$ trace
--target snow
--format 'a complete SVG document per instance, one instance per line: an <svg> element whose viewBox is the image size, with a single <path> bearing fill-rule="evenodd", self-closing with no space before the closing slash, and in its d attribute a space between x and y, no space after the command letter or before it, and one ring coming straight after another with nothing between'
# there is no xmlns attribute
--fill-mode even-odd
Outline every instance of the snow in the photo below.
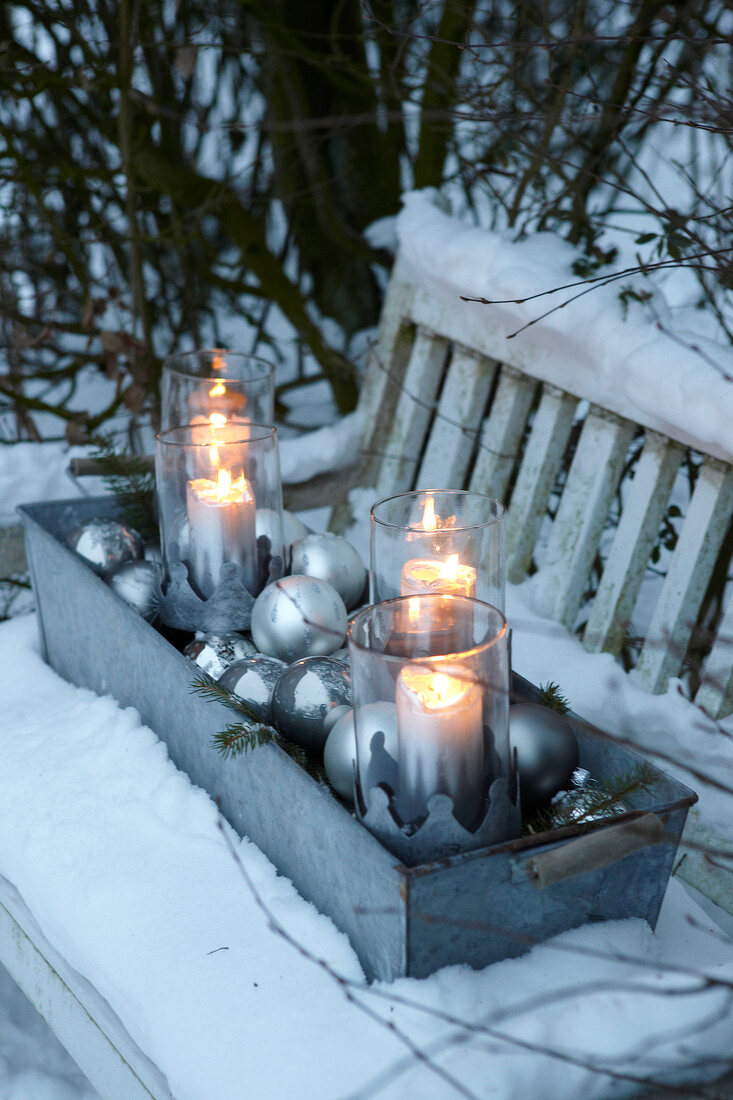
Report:
<svg viewBox="0 0 733 1100"><path fill-rule="evenodd" d="M0 446L0 522L14 522L13 513L18 504L39 500L61 499L82 493L81 483L75 480L68 472L68 465L72 458L85 456L91 453L92 448L74 447L58 442L33 443L29 442L19 442L11 445ZM92 478L85 481L87 489L96 485L95 492L104 492L102 479Z"/></svg>
<svg viewBox="0 0 733 1100"><path fill-rule="evenodd" d="M0 731L1 874L14 883L52 945L106 997L139 1047L160 1066L178 1100L240 1099L245 1081L248 1095L326 1098L357 1094L378 1079L383 1097L444 1097L453 1093L446 1081L411 1057L391 1028L395 1026L475 1095L591 1100L609 1095L610 1080L585 1063L597 1063L633 1075L675 1073L675 1081L701 1074L698 1061L728 1055L733 1037L729 982L733 981L733 957L727 941L675 880L671 883L656 935L639 919L586 926L534 948L530 955L475 972L465 967L449 967L427 979L363 986L359 964L343 934L297 894L252 844L225 830L243 865L245 878L228 849L214 803L171 764L164 747L133 710L62 681L40 658L35 615L0 624L0 667L4 668ZM588 665L572 673L581 651L576 641L521 620L521 590L510 590L510 613L515 614L515 665L524 675L558 678L576 706L603 706L589 689L607 658L585 655ZM654 711L660 729L680 705L673 692L659 701L629 686L625 702L631 722ZM272 930L258 900L296 943L327 963L326 971ZM13 1100L37 1100L44 1092L22 1089L28 1062L11 1079ZM48 1100L87 1095L68 1091L69 1071L58 1071L59 1087ZM47 1077L54 1067L45 1054L39 1072ZM457 1019L479 1031L463 1032ZM628 1094L617 1084L612 1096Z"/></svg>
<svg viewBox="0 0 733 1100"><path fill-rule="evenodd" d="M286 484L300 483L324 472L353 465L357 459L361 431L358 414L355 412L344 417L335 423L295 438L281 440L279 446L282 481Z"/></svg>
<svg viewBox="0 0 733 1100"><path fill-rule="evenodd" d="M598 286L564 308L542 315L587 288L579 286L529 300L519 301L579 280L571 268L579 253L556 235L542 232L516 242L508 232L494 232L460 222L436 207L434 191L409 192L395 224L401 254L415 280L430 288L466 325L474 340L476 333L509 335L526 324L537 322L505 343L507 357L514 355L563 388L688 443L733 461L733 442L730 425L733 421L733 348L713 341L688 328L678 328L659 278L630 275L608 286ZM625 321L617 293L627 287L652 295L644 308L630 309ZM501 300L501 304L462 303L461 296ZM599 273L608 275L627 266L622 261Z"/></svg>

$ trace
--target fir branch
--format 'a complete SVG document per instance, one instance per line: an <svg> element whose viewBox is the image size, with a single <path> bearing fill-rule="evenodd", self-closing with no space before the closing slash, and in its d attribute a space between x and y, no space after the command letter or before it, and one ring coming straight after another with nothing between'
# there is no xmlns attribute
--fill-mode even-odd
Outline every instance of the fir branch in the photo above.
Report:
<svg viewBox="0 0 733 1100"><path fill-rule="evenodd" d="M583 794L583 813L579 816L577 804L570 800L566 806L560 801L545 808L536 810L524 824L523 831L525 835L534 835L572 825L581 824L599 815L606 816L624 812L623 802L639 791L648 791L653 785L655 779L653 769L645 763L618 777L614 782L601 786L593 779L581 788L570 787L569 792Z"/></svg>
<svg viewBox="0 0 733 1100"><path fill-rule="evenodd" d="M158 525L155 517L154 504L155 476L150 472L145 456L121 453L116 450L113 438L109 436L97 436L97 449L93 457L99 464L102 476L108 489L116 497L125 521L138 531L144 541L155 541L158 537Z"/></svg>
<svg viewBox="0 0 733 1100"><path fill-rule="evenodd" d="M235 711L242 716L243 720L235 723L231 723L212 736L212 743L222 757L226 759L233 758L270 742L276 738L276 731L270 726L262 721L246 702L207 674L202 673L193 680L190 688L191 692L211 701L217 702Z"/></svg>
<svg viewBox="0 0 733 1100"><path fill-rule="evenodd" d="M250 706L247 702L207 674L202 673L193 680L190 687L191 693L196 694L211 701L218 702L235 711L251 723L264 725L267 730L272 728L262 723L260 717Z"/></svg>
<svg viewBox="0 0 733 1100"><path fill-rule="evenodd" d="M225 729L213 735L212 743L217 750L224 759L229 759L243 754L272 741L274 736L274 730L270 727L260 723L251 727L241 722L228 724Z"/></svg>
<svg viewBox="0 0 733 1100"><path fill-rule="evenodd" d="M568 700L561 691L558 684L551 681L544 685L540 684L539 689L541 694L538 700L538 704L555 710L562 714L567 713L570 708Z"/></svg>
<svg viewBox="0 0 733 1100"><path fill-rule="evenodd" d="M218 702L242 715L245 721L233 723L213 736L212 741L218 752L227 760L267 743L274 743L322 786L329 786L323 766L312 758L299 746L282 737L274 728L264 723L245 701L206 674L201 674L192 681L191 692L211 701Z"/></svg>

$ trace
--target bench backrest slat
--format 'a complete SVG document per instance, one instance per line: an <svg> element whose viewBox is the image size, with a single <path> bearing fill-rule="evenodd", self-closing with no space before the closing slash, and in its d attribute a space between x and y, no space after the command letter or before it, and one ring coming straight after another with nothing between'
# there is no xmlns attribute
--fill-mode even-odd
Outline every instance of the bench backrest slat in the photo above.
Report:
<svg viewBox="0 0 733 1100"><path fill-rule="evenodd" d="M524 450L509 508L506 539L506 559L507 577L513 583L520 583L525 577L532 561L540 530L557 476L560 470L578 404L576 399L553 386L543 385L540 400Z"/></svg>
<svg viewBox="0 0 733 1100"><path fill-rule="evenodd" d="M733 503L733 468L715 459L706 458L703 462L687 512L646 637L633 677L652 693L664 690L669 677L677 674L684 659L699 610L730 520Z"/></svg>
<svg viewBox="0 0 733 1100"><path fill-rule="evenodd" d="M547 617L562 623L569 629L573 629L607 517L622 474L624 462L634 433L634 425L628 421L592 408L584 422L550 534L540 571L534 579L534 601L539 611Z"/></svg>
<svg viewBox="0 0 733 1100"><path fill-rule="evenodd" d="M584 632L583 644L588 651L619 653L625 638L626 624L630 622L654 543L657 537L682 457L682 448L658 433L648 432L633 478L630 483L622 512Z"/></svg>
<svg viewBox="0 0 733 1100"><path fill-rule="evenodd" d="M437 407L436 418L429 435L415 483L418 488L453 488L463 486L470 461L475 450L478 432L498 364L468 349L455 346Z"/></svg>
<svg viewBox="0 0 733 1100"><path fill-rule="evenodd" d="M500 499L504 498L514 469L533 400L538 387L536 381L507 366L502 366L489 415L485 418L479 439L477 456L467 487L474 491L487 493Z"/></svg>

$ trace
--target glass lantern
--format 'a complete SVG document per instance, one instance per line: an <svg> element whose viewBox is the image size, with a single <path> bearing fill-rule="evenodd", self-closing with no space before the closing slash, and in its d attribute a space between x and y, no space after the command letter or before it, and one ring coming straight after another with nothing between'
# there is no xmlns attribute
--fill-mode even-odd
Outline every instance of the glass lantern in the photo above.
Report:
<svg viewBox="0 0 733 1100"><path fill-rule="evenodd" d="M509 661L506 619L497 608L469 597L419 594L395 599L366 608L352 621L349 636L356 743L356 816L408 865L513 838L521 827L516 780L511 762L508 731Z"/></svg>
<svg viewBox="0 0 733 1100"><path fill-rule="evenodd" d="M221 425L190 425L161 432L157 439L155 463L164 576L163 621L180 629L247 629L252 602L268 581L283 574L282 497L276 429L264 424L235 422Z"/></svg>
<svg viewBox="0 0 733 1100"><path fill-rule="evenodd" d="M220 349L207 349L172 355L164 361L161 382L161 430L193 424L221 424L226 421L253 422L271 425L274 420L274 366L266 360L246 353Z"/></svg>
<svg viewBox="0 0 733 1100"><path fill-rule="evenodd" d="M505 598L505 507L500 501L472 491L454 490L423 490L404 493L381 500L373 506L371 513L370 598L372 603L422 593L459 595L481 599L503 611Z"/></svg>

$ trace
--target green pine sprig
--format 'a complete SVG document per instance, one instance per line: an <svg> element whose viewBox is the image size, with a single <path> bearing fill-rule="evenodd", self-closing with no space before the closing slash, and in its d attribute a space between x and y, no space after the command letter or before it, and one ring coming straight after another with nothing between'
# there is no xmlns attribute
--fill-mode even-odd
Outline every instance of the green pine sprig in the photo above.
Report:
<svg viewBox="0 0 733 1100"><path fill-rule="evenodd" d="M212 743L224 759L234 758L267 743L275 743L315 780L322 785L328 785L323 767L314 760L299 746L280 736L274 728L262 722L245 701L206 674L201 674L192 681L191 692L211 701L218 702L242 715L243 721L232 723L212 736Z"/></svg>
<svg viewBox="0 0 733 1100"><path fill-rule="evenodd" d="M251 722L257 723L261 721L256 713L246 701L228 689L220 682L215 680L206 673L202 673L193 680L190 689L192 693L222 704L242 715Z"/></svg>
<svg viewBox="0 0 733 1100"><path fill-rule="evenodd" d="M206 674L201 674L192 681L191 692L209 700L218 702L240 714L244 720L230 724L223 730L213 736L212 741L218 752L226 759L238 756L270 742L276 737L276 732L272 727L263 722L245 701Z"/></svg>
<svg viewBox="0 0 733 1100"><path fill-rule="evenodd" d="M540 696L538 703L555 710L562 714L567 713L570 709L569 703L566 697L562 692L558 684L551 681L544 685L539 684Z"/></svg>
<svg viewBox="0 0 733 1100"><path fill-rule="evenodd" d="M144 456L121 453L116 450L113 436L101 436L97 438L97 449L93 456L98 463L107 489L116 498L125 521L139 533L145 542L158 539L158 527L154 509L155 478L148 465Z"/></svg>
<svg viewBox="0 0 733 1100"><path fill-rule="evenodd" d="M536 811L524 824L523 833L532 835L572 825L581 824L590 817L610 811L622 811L622 804L634 794L640 791L648 791L654 783L654 772L648 764L641 764L630 771L621 775L612 784L605 780L603 786L591 783L582 788L584 804L584 814L580 817L573 813L574 808L572 804L565 807L560 803Z"/></svg>
<svg viewBox="0 0 733 1100"><path fill-rule="evenodd" d="M242 722L228 724L225 729L213 735L212 742L219 753L225 760L241 755L273 740L273 731L271 727L261 724L254 726L248 726Z"/></svg>

